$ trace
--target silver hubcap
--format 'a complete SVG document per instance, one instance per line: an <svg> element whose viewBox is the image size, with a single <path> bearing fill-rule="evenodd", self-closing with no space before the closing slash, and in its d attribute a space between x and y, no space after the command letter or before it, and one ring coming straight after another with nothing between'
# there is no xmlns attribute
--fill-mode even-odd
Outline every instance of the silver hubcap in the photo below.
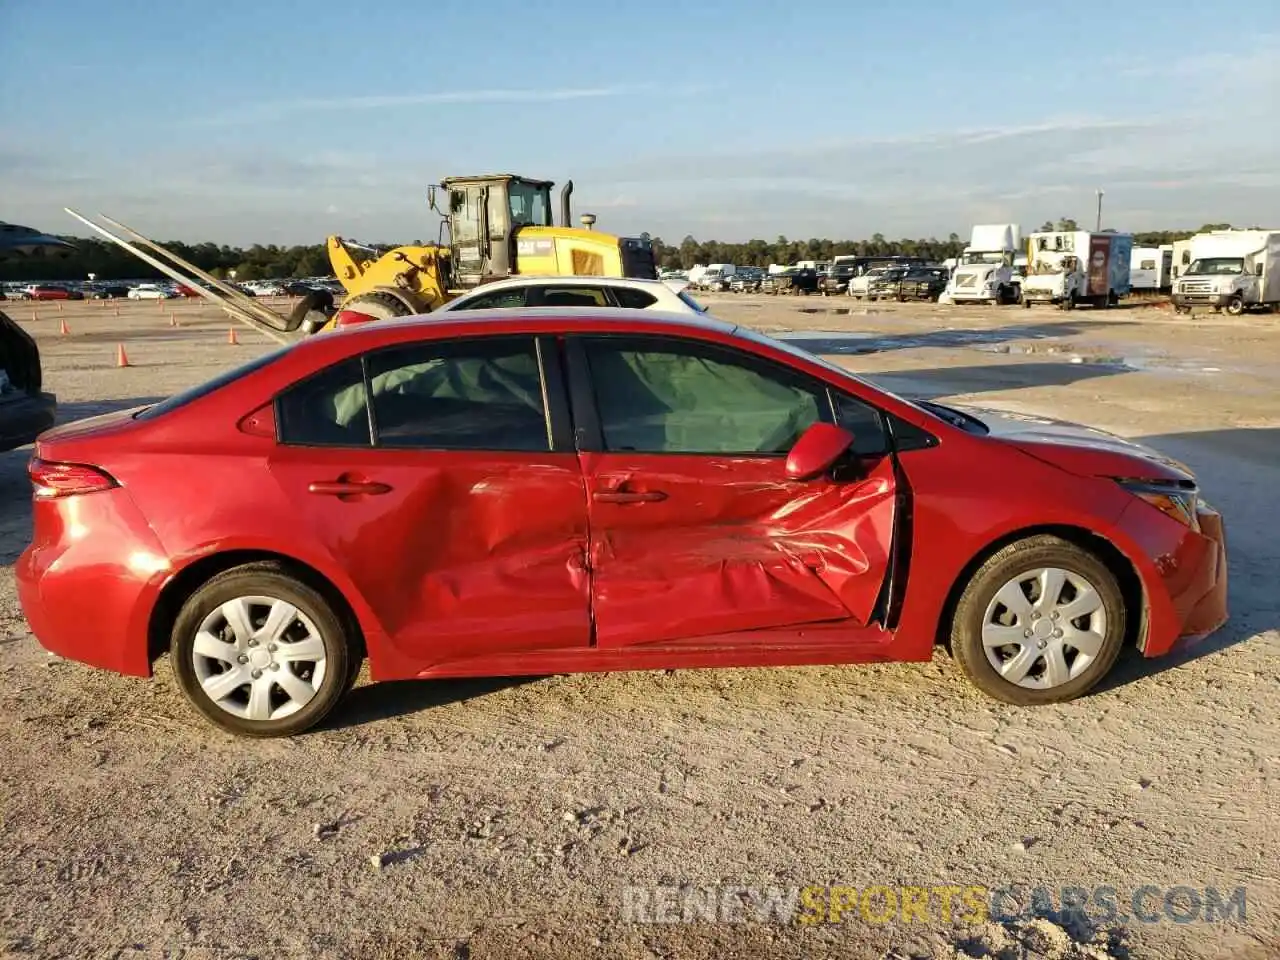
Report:
<svg viewBox="0 0 1280 960"><path fill-rule="evenodd" d="M988 605L982 627L983 646L989 663L1003 678L1022 687L1045 689L1059 686L1081 675L1097 657L1106 636L1107 620L1101 597L1090 581L1073 572L1055 568L1040 568L1020 574L1001 587Z"/></svg>
<svg viewBox="0 0 1280 960"><path fill-rule="evenodd" d="M192 662L203 691L219 708L239 718L260 721L283 719L301 709L315 696L326 676L325 648L320 632L308 617L287 601L263 596L244 596L225 602L206 616L199 628L192 648Z"/></svg>

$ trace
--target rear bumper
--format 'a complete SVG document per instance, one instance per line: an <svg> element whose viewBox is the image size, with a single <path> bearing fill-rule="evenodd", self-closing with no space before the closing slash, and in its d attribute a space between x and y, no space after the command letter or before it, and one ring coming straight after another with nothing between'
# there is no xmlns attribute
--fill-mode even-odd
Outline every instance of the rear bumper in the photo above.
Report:
<svg viewBox="0 0 1280 960"><path fill-rule="evenodd" d="M33 442L38 435L51 428L55 423L57 406L55 394L47 393L21 395L0 405L0 451L12 450Z"/></svg>
<svg viewBox="0 0 1280 960"><path fill-rule="evenodd" d="M1200 531L1193 531L1141 502L1129 506L1120 520L1125 533L1133 536L1143 554L1138 564L1145 589L1147 605L1147 628L1141 651L1149 658L1166 654L1182 639L1191 640L1205 636L1222 626L1228 619L1227 589L1228 585L1225 533L1221 516L1210 508L1202 506L1199 517Z"/></svg>
<svg viewBox="0 0 1280 960"><path fill-rule="evenodd" d="M153 533L123 488L35 505L35 538L14 566L18 597L33 634L42 647L63 657L128 675L149 676L151 671L148 644L149 619L163 584L169 575L170 565Z"/></svg>

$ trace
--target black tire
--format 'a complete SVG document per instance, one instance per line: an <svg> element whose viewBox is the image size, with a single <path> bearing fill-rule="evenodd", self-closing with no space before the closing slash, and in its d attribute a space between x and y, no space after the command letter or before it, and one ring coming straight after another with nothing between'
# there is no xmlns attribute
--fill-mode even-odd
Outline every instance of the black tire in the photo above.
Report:
<svg viewBox="0 0 1280 960"><path fill-rule="evenodd" d="M1032 305L1031 301L1024 295L1020 297L1021 304L1025 309L1029 309Z"/></svg>
<svg viewBox="0 0 1280 960"><path fill-rule="evenodd" d="M1076 305L1076 297L1073 290L1062 302L1062 309L1067 310L1074 310Z"/></svg>
<svg viewBox="0 0 1280 960"><path fill-rule="evenodd" d="M350 298L341 305L340 310L352 310L372 316L377 320L393 319L413 315L413 311L401 300L393 294L380 292L372 292L357 295Z"/></svg>
<svg viewBox="0 0 1280 960"><path fill-rule="evenodd" d="M319 723L343 697L357 677L361 658L344 620L319 591L286 571L281 565L267 562L241 565L212 577L187 599L177 617L171 635L170 651L173 669L181 690L195 709L216 726L240 736L267 738L297 735ZM223 604L238 597L264 597L283 600L297 608L315 626L324 648L324 676L311 699L294 713L276 720L250 720L222 709L203 689L194 663L193 646L203 621ZM244 686L235 692L237 696L244 692ZM286 662L282 669L292 669Z"/></svg>
<svg viewBox="0 0 1280 960"><path fill-rule="evenodd" d="M313 333L325 324L335 311L333 294L326 290L312 290L301 298L290 313L286 321L284 332L292 332L306 325L306 333Z"/></svg>
<svg viewBox="0 0 1280 960"><path fill-rule="evenodd" d="M1244 312L1244 303L1241 296L1238 294L1231 297L1224 309L1224 312L1231 316L1241 316Z"/></svg>
<svg viewBox="0 0 1280 960"><path fill-rule="evenodd" d="M1077 545L1051 535L1038 535L1006 545L985 561L971 577L957 605L950 627L951 651L963 672L978 689L997 700L1021 706L1028 706L1069 701L1089 691L1111 670L1124 644L1127 612L1122 590L1114 574L1096 555ZM985 655L982 633L985 615L997 592L1019 574L1045 567L1059 568L1086 579L1099 595L1106 620L1105 634L1097 654L1078 676L1057 686L1037 689L1021 686L1002 677Z"/></svg>

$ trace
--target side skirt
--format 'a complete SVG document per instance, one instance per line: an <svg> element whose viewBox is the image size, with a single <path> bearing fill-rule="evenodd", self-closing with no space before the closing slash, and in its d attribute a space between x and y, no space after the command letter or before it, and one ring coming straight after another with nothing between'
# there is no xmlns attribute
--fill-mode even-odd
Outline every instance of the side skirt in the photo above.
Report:
<svg viewBox="0 0 1280 960"><path fill-rule="evenodd" d="M421 678L500 676L534 676L556 674L642 670L784 666L886 662L904 659L896 653L895 634L876 625L855 628L844 624L817 624L804 627L721 635L660 644L605 648L580 647L520 652L449 661L429 667L416 675ZM929 660L928 653L915 659Z"/></svg>

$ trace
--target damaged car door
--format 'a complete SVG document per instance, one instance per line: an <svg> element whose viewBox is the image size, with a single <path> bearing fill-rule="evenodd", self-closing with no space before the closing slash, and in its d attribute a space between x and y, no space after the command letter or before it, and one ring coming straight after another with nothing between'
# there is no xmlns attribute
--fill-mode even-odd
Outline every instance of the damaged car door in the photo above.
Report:
<svg viewBox="0 0 1280 960"><path fill-rule="evenodd" d="M866 626L873 618L888 568L895 508L894 471L881 415L866 404L838 395L820 380L743 348L688 338L648 336L580 335L567 340L577 442L587 490L593 615L597 644L601 648L714 636L821 622ZM807 428L818 422L837 423L853 432L856 442L842 469L802 481L787 476L787 454Z"/></svg>
<svg viewBox="0 0 1280 960"><path fill-rule="evenodd" d="M554 340L524 336L493 336L409 343L377 350L326 369L289 389L276 402L279 439L268 466L299 517L299 539L337 560L383 627L391 644L387 675L411 675L441 662L548 647L586 647L590 641L589 593L585 563L587 513L578 459L572 447Z"/></svg>

